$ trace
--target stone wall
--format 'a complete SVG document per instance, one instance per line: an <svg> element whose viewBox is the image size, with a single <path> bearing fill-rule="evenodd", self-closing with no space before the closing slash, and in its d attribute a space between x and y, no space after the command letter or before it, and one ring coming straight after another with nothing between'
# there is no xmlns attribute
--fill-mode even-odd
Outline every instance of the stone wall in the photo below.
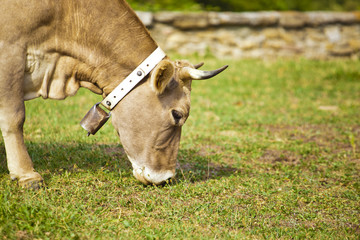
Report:
<svg viewBox="0 0 360 240"><path fill-rule="evenodd" d="M155 13L145 12L136 12L149 29L152 35L159 45L166 51L175 51L184 55L196 53L202 56L207 54L211 54L221 58L259 58L292 57L297 56L314 59L324 59L337 57L360 58L360 12L257 12L235 13L214 12L194 13L164 12Z"/></svg>

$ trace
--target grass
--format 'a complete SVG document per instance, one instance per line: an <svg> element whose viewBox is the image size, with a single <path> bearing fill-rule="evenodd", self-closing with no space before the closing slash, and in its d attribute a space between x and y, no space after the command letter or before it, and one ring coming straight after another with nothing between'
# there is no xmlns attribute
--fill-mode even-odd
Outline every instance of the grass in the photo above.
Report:
<svg viewBox="0 0 360 240"><path fill-rule="evenodd" d="M23 190L10 181L6 166L4 143L0 142L0 239L214 239L360 239L360 62L347 60L316 61L308 60L276 60L269 62L254 60L230 61L207 58L205 68L214 68L226 63L231 67L217 79L193 83L191 116L184 126L176 180L164 187L144 186L135 180L131 172L131 168L113 127L109 123L94 136L88 138L78 123L93 103L100 98L85 90L80 91L77 96L61 101L56 101L37 99L26 103L27 117L25 128L26 143L36 168L45 179L48 188L38 191ZM192 57L193 62L201 61L196 57Z"/></svg>

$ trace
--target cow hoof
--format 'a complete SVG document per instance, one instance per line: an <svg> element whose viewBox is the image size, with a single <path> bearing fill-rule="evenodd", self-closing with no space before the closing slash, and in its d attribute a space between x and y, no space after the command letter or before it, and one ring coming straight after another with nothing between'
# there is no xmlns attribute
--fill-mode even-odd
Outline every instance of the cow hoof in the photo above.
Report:
<svg viewBox="0 0 360 240"><path fill-rule="evenodd" d="M41 176L37 173L36 172L36 176L31 178L19 179L18 184L20 186L26 189L38 190L38 189L46 187L44 181Z"/></svg>
<svg viewBox="0 0 360 240"><path fill-rule="evenodd" d="M34 190L38 190L45 187L45 184L43 180L31 180L33 181L28 181L24 183L19 182L19 185L24 188L27 189Z"/></svg>

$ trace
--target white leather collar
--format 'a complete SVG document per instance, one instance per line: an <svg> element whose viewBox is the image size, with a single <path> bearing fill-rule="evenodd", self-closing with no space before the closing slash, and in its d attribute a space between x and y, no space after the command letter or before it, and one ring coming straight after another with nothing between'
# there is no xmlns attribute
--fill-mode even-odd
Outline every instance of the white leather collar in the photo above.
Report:
<svg viewBox="0 0 360 240"><path fill-rule="evenodd" d="M145 78L166 55L159 46L151 55L147 58L131 73L100 103L109 110L111 110L131 91L141 80Z"/></svg>

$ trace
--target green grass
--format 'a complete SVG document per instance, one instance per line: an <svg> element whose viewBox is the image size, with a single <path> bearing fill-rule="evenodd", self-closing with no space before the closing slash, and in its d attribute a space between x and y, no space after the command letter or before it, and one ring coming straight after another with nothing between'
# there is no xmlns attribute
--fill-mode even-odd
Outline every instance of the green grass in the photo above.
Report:
<svg viewBox="0 0 360 240"><path fill-rule="evenodd" d="M276 60L269 62L254 60L231 61L208 58L203 68L214 68L226 63L230 65L228 70L215 79L193 83L191 114L183 130L177 177L172 183L163 187L145 186L136 181L114 129L109 122L96 136L87 137L78 123L87 111L100 98L83 89L77 96L61 101L56 101L37 99L26 103L27 117L25 128L26 143L36 168L44 178L48 188L37 191L25 190L10 181L6 166L4 143L0 140L0 239L222 239L359 239L360 227L360 61L341 60L322 61L300 60ZM191 61L198 62L200 58L192 57Z"/></svg>

